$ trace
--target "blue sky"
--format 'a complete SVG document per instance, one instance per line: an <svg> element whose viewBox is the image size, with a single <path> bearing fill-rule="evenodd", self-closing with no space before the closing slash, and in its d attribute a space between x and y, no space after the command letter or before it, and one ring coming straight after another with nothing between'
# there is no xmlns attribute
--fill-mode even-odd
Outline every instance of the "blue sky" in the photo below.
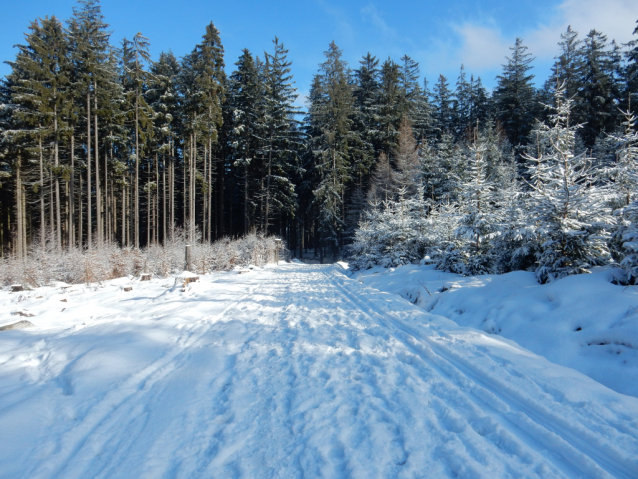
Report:
<svg viewBox="0 0 638 479"><path fill-rule="evenodd" d="M153 58L170 48L178 57L188 53L200 39L208 22L212 21L220 31L225 50L227 70L231 71L243 47L263 57L263 50L271 50L272 40L276 34L289 50L289 58L293 63L293 75L302 100L330 42L334 40L344 52L344 57L353 68L368 51L382 60L391 56L397 62L405 53L420 63L421 72L431 84L442 72L454 86L462 62L468 72L481 77L487 87L492 87L516 37L520 36L536 58L534 72L540 85L548 74L560 35L569 24L583 36L593 27L621 43L630 40L638 15L638 0L568 0L416 1L272 0L267 2L202 0L175 2L164 0L102 0L102 11L113 32L112 43L117 45L124 36L130 38L140 31L150 39ZM0 9L0 60L11 60L15 55L14 44L22 42L29 23L36 18L52 14L64 20L71 16L75 0L20 0L5 3ZM1 64L0 75L7 75L9 66Z"/></svg>

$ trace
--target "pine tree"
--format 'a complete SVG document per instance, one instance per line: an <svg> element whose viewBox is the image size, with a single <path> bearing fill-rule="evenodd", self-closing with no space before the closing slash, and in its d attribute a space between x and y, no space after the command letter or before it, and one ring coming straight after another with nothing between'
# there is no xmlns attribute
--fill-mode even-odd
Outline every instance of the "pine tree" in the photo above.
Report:
<svg viewBox="0 0 638 479"><path fill-rule="evenodd" d="M454 134L454 114L452 93L449 88L449 85L445 76L440 75L437 84L434 86L433 101L435 108L435 112L436 126L441 135L446 134Z"/></svg>
<svg viewBox="0 0 638 479"><path fill-rule="evenodd" d="M496 200L496 185L493 171L490 176L488 160L488 155L492 147L484 135L480 134L477 126L474 132L474 141L469 147L469 154L467 158L467 179L460 183L464 214L461 220L457 234L466 241L463 249L466 260L466 268L464 273L470 275L487 274L495 271L495 259L492 254L492 248L491 241L497 236L502 220Z"/></svg>
<svg viewBox="0 0 638 479"><path fill-rule="evenodd" d="M406 118L412 123L414 122L417 102L420 93L419 80L419 64L406 54L401 58L399 78L399 85L401 93L399 112L402 118Z"/></svg>
<svg viewBox="0 0 638 479"><path fill-rule="evenodd" d="M618 119L617 105L619 101L618 85L614 77L614 60L606 36L593 29L584 39L582 47L579 52L582 64L581 88L579 92L578 113L577 120L583 123L583 128L581 134L587 147L593 146L596 139L602 132L613 133Z"/></svg>
<svg viewBox="0 0 638 479"><path fill-rule="evenodd" d="M188 172L187 213L185 217L189 238L195 238L197 214L197 186L198 179L202 186L202 196L203 200L202 217L205 238L209 241L213 234L212 223L215 223L215 236L223 228L222 224L224 189L224 168L218 168L213 159L213 147L217 145L220 130L223 124L222 105L225 96L226 80L224 69L224 50L219 37L219 32L211 21L207 26L201 42L183 60L180 81L184 102L185 129L188 136L187 146ZM217 219L212 219L213 186L217 191ZM199 144L204 148L203 173L199 170ZM213 169L218 173L213 185Z"/></svg>
<svg viewBox="0 0 638 479"><path fill-rule="evenodd" d="M265 95L255 60L248 50L244 49L242 55L236 64L237 69L230 77L228 93L228 106L231 112L229 120L229 137L233 158L232 163L236 170L236 174L242 185L243 223L243 230L246 235L254 223L258 200L256 196L258 187L258 159L262 136Z"/></svg>
<svg viewBox="0 0 638 479"><path fill-rule="evenodd" d="M423 87L418 88L414 95L414 109L411 119L416 140L418 144L424 146L435 136L435 124L433 107L430 101L430 93L427 81L424 77L423 82Z"/></svg>
<svg viewBox="0 0 638 479"><path fill-rule="evenodd" d="M61 24L55 17L47 18L30 25L31 34L26 35L27 45L19 46L20 51L13 65L14 71L12 79L15 83L13 87L12 100L21 107L14 113L29 130L35 141L37 137L40 171L40 234L43 242L45 234L44 227L45 218L44 203L43 156L43 144L50 143L52 160L49 170L52 178L51 184L50 219L52 239L58 251L62 245L62 215L60 181L64 176L65 170L60 161L60 148L64 136L66 112L68 100L69 67L67 54L68 41Z"/></svg>
<svg viewBox="0 0 638 479"><path fill-rule="evenodd" d="M454 109L453 128L457 138L461 138L468 127L470 128L477 123L470 123L473 111L472 104L473 95L471 83L467 81L465 70L463 65L462 65L456 85L455 99L456 99Z"/></svg>
<svg viewBox="0 0 638 479"><path fill-rule="evenodd" d="M627 276L627 284L638 284L638 201L635 201L622 210L622 215L624 223L618 231L616 235L622 244L624 255L621 264L625 271Z"/></svg>
<svg viewBox="0 0 638 479"><path fill-rule="evenodd" d="M133 232L134 246L137 250L141 245L140 237L140 165L143 159L144 146L153 133L152 122L154 115L153 111L146 101L144 93L151 78L150 74L146 69L148 64L152 64L149 51L150 43L148 39L138 32L131 42L125 39L122 43L122 56L121 60L123 81L129 107L128 113L129 119L133 120L134 134L134 171L133 188L134 192L133 203Z"/></svg>
<svg viewBox="0 0 638 479"><path fill-rule="evenodd" d="M401 71L398 65L389 58L382 64L380 76L380 87L378 101L378 141L378 150L386 153L392 165L394 161L392 153L397 142L399 125L402 117L402 109L406 110L403 93L400 82Z"/></svg>
<svg viewBox="0 0 638 479"><path fill-rule="evenodd" d="M398 144L396 145L394 156L397 167L397 171L395 175L395 180L399 190L404 190L404 195L408 198L414 197L418 194L423 195L421 167L417 147L417 143L414 137L411 125L407 117L404 117L399 132Z"/></svg>
<svg viewBox="0 0 638 479"><path fill-rule="evenodd" d="M560 48L560 55L555 58L555 62L552 67L551 74L545 84L544 90L551 94L551 98L547 98L548 102L553 99L553 93L558 86L564 85L565 94L567 98L574 98L578 93L581 86L581 81L583 65L581 56L579 52L582 44L582 40L578 39L578 32L572 30L570 25L567 30L561 34L561 40L558 44ZM578 107L575 103L572 114L573 120L577 123L581 122L577 116Z"/></svg>
<svg viewBox="0 0 638 479"><path fill-rule="evenodd" d="M73 77L75 108L71 133L73 139L76 134L76 129L83 121L86 133L84 140L85 146L85 162L87 182L87 244L91 247L93 243L93 212L92 191L95 190L95 203L97 242L100 246L104 239L102 211L102 193L100 177L99 124L99 116L115 117L113 110L118 107L118 96L122 93L118 90L116 69L109 43L110 33L102 15L99 0L80 0L78 8L74 8L72 18L69 22L69 30L71 57L75 71Z"/></svg>
<svg viewBox="0 0 638 479"><path fill-rule="evenodd" d="M508 62L503 68L503 73L497 77L498 84L494 92L494 98L497 117L503 126L512 145L525 145L533 125L535 108L534 95L534 90L532 82L534 75L530 74L532 58L521 38L517 38L514 47L509 47L513 54L507 58Z"/></svg>
<svg viewBox="0 0 638 479"><path fill-rule="evenodd" d="M157 151L162 160L163 200L162 237L163 241L167 241L170 231L171 239L175 225L175 158L174 151L176 142L178 138L180 110L177 81L180 73L180 65L172 52L167 53L161 52L158 61L151 66L151 72L153 81L151 90L147 93L149 106L155 113L155 135Z"/></svg>
<svg viewBox="0 0 638 479"><path fill-rule="evenodd" d="M263 132L264 138L263 152L265 163L265 169L263 179L263 193L265 204L262 226L263 231L267 231L275 214L282 214L291 217L296 207L296 196L295 187L290 180L296 159L296 153L301 145L296 122L294 117L298 109L293 105L297 97L290 71L291 64L287 59L288 52L277 37L273 40L274 50L273 54L266 53L266 59L264 67L264 85L265 91Z"/></svg>
<svg viewBox="0 0 638 479"><path fill-rule="evenodd" d="M353 94L353 105L354 109L353 122L351 129L358 141L357 148L353 151L352 170L352 176L356 180L358 188L362 190L367 189L369 177L375 162L375 156L380 149L379 112L379 106L378 101L380 93L379 75L380 71L378 67L379 61L368 53L360 62L360 68L354 71L355 83Z"/></svg>
<svg viewBox="0 0 638 479"><path fill-rule="evenodd" d="M591 163L584 153L574 155L576 132L581 126L568 124L573 101L565 98L564 86L560 86L555 93L555 113L550 115L550 125L540 125L536 132L539 138L538 154L534 156L526 155L532 190L533 221L537 223L537 234L541 240L536 273L539 282L544 283L570 275L588 272L592 266L604 264L610 260L609 252L606 244L605 225L610 220L605 217L600 198L592 187L587 188L592 181Z"/></svg>
<svg viewBox="0 0 638 479"><path fill-rule="evenodd" d="M318 177L318 183L314 190L315 202L319 219L319 230L322 241L333 247L334 253L341 244L341 233L344 227L345 212L344 197L346 184L350 179L350 161L349 148L351 141L351 131L353 112L353 102L352 87L348 80L347 63L341 58L342 53L333 41L325 53L327 59L321 66L320 72L314 79L310 97L311 101L308 121L309 125L310 143L314 160L314 168Z"/></svg>
<svg viewBox="0 0 638 479"><path fill-rule="evenodd" d="M626 87L622 96L623 104L623 108L628 109L631 103L638 104L638 39L633 39L626 45L627 49L625 53L625 58L626 66L624 74L626 81ZM638 35L638 26L633 30L633 35ZM626 104L623 102L627 100ZM636 22L638 25L638 20Z"/></svg>

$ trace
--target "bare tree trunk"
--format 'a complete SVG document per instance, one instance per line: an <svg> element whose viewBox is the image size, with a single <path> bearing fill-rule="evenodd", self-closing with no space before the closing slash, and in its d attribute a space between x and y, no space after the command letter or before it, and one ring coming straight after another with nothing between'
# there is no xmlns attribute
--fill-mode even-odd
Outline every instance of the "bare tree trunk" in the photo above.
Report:
<svg viewBox="0 0 638 479"><path fill-rule="evenodd" d="M44 252L45 246L45 213L44 190L44 183L43 160L42 139L40 135L39 140L39 159L40 181L40 237L41 247Z"/></svg>
<svg viewBox="0 0 638 479"><path fill-rule="evenodd" d="M158 155L156 152L155 164L156 162L155 170L156 176L155 174L156 179L155 198L154 205L155 203L155 218L154 222L155 228L155 243L158 244L159 242L159 191L160 193L159 184L159 160Z"/></svg>
<svg viewBox="0 0 638 479"><path fill-rule="evenodd" d="M146 210L147 216L146 222L147 226L146 230L147 234L147 247L150 245L152 237L152 214L151 193L151 189L150 180L152 177L152 170L153 164L151 160L150 165L150 170L147 176L146 191L147 189L147 206Z"/></svg>
<svg viewBox="0 0 638 479"><path fill-rule="evenodd" d="M23 243L23 218L22 209L23 205L22 196L21 162L21 157L18 153L16 173L16 214L17 224L15 246L14 250L17 258L22 259L24 258Z"/></svg>
<svg viewBox="0 0 638 479"><path fill-rule="evenodd" d="M175 168L174 145L171 140L170 180L170 220L171 240L175 240L173 234L175 226Z"/></svg>
<svg viewBox="0 0 638 479"><path fill-rule="evenodd" d="M188 164L185 157L183 163L184 163L183 182L183 226L184 234L189 234L189 213L188 209L189 205L190 184L188 191L187 188L187 174L190 175L191 147L190 149L190 143L187 150L188 156ZM192 142L192 135L189 140ZM190 179L189 175L188 179Z"/></svg>
<svg viewBox="0 0 638 479"><path fill-rule="evenodd" d="M134 188L135 194L134 217L134 224L135 234L134 240L135 248L139 250L139 159L139 106L139 92L136 91L135 112L135 183Z"/></svg>
<svg viewBox="0 0 638 479"><path fill-rule="evenodd" d="M57 169L59 165L58 136L57 107L58 106L54 106L54 134L55 138L54 145L54 165L56 169L55 174L55 199L56 203L55 207L56 217L56 247L58 251L61 249L61 211L60 192L59 177Z"/></svg>
<svg viewBox="0 0 638 479"><path fill-rule="evenodd" d="M103 182L104 186L104 228L103 241L106 243L110 242L111 239L110 234L110 218L109 214L110 206L109 198L108 175L108 171L107 167L108 161L106 149L105 148L104 157L104 178Z"/></svg>
<svg viewBox="0 0 638 479"><path fill-rule="evenodd" d="M272 134L271 132L269 143L268 173L266 188L266 201L265 222L264 233L268 233L270 214L270 184L272 169Z"/></svg>
<svg viewBox="0 0 638 479"><path fill-rule="evenodd" d="M166 206L167 208L166 196L167 192L166 177L166 153L163 158L164 158L162 171L163 175L163 192L162 197L163 205L162 210L163 224L163 228L162 243L166 246L167 230L167 213Z"/></svg>
<svg viewBox="0 0 638 479"><path fill-rule="evenodd" d="M98 135L98 123L97 84L94 78L94 139L95 173L96 195L96 217L97 231L98 247L102 247L104 238L103 234L102 213L102 203L99 173L99 158Z"/></svg>
<svg viewBox="0 0 638 479"><path fill-rule="evenodd" d="M26 196L23 184L21 184L22 214L22 248L23 256L25 259L28 253L27 246L27 231L26 227L27 223L26 208Z"/></svg>
<svg viewBox="0 0 638 479"><path fill-rule="evenodd" d="M55 184L52 170L50 167L49 172L49 216L50 236L50 240L54 245L56 240L55 229L55 213L54 190L55 190L54 186ZM50 164L53 163L53 154L54 153L50 152Z"/></svg>
<svg viewBox="0 0 638 479"><path fill-rule="evenodd" d="M248 164L245 160L244 167L244 235L248 234L249 226L249 191Z"/></svg>
<svg viewBox="0 0 638 479"><path fill-rule="evenodd" d="M211 234L212 208L212 172L213 161L212 154L212 138L209 137L208 152L209 150L209 159L208 182L208 236L208 241L212 243Z"/></svg>
<svg viewBox="0 0 638 479"><path fill-rule="evenodd" d="M203 194L202 226L203 224L202 233L203 237L202 238L203 241L207 241L207 204L208 198L207 189L205 186L202 192ZM204 147L204 151L203 174L204 182L206 182L207 174L207 146L205 143Z"/></svg>
<svg viewBox="0 0 638 479"><path fill-rule="evenodd" d="M121 239L122 247L127 247L126 234L126 184L124 184L122 188L122 199L121 210L122 208L121 217Z"/></svg>
<svg viewBox="0 0 638 479"><path fill-rule="evenodd" d="M71 136L71 142L70 149L71 161L70 184L70 197L69 220L69 241L68 239L69 246L69 250L75 246L75 216L74 212L75 208L75 196L74 173L74 131Z"/></svg>
<svg viewBox="0 0 638 479"><path fill-rule="evenodd" d="M86 143L87 147L87 242L89 250L92 246L92 215L91 182L91 124L90 101L90 93L87 91L87 139Z"/></svg>
<svg viewBox="0 0 638 479"><path fill-rule="evenodd" d="M190 167L189 184L190 189L189 204L189 240L194 243L195 223L195 181L196 159L196 135L191 135L191 150Z"/></svg>
<svg viewBox="0 0 638 479"><path fill-rule="evenodd" d="M83 178L81 174L79 176L79 185L80 191L79 189L78 204L78 213L79 217L78 226L79 224L78 244L80 248L83 246L83 203L82 205L83 199Z"/></svg>

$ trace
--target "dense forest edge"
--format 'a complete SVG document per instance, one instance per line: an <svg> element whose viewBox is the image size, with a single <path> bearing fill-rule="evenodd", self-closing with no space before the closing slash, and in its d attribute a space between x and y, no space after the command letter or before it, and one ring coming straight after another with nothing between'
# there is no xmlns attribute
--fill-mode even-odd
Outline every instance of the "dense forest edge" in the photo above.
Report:
<svg viewBox="0 0 638 479"><path fill-rule="evenodd" d="M638 282L638 136L633 111L638 102L638 38L622 46L595 29L584 35L569 28L557 39L559 50L550 77L540 86L535 86L532 55L517 37L492 93L462 65L455 86L442 75L431 84L420 76L418 63L408 56L382 61L368 52L357 65L349 67L336 43L331 43L312 82L304 112L296 105L297 95L287 49L278 37L261 56L244 50L227 76L220 33L211 22L203 28L203 40L181 59L166 51L153 60L149 54L150 40L139 33L114 45L98 0L80 0L68 21L46 16L32 22L10 65L12 72L0 81L0 250L4 282L34 278L48 260L47 278L89 281L94 268L105 270L101 277L139 272L151 262L159 275L179 268L182 245L199 245L204 271L207 263L221 269L272 257L274 237L282 238L293 256L319 259L347 257L353 269L429 262L446 271L469 275L529 270L543 283L606 265L618 265L617 281L626 285ZM232 245L234 254L221 253L221 245Z"/></svg>

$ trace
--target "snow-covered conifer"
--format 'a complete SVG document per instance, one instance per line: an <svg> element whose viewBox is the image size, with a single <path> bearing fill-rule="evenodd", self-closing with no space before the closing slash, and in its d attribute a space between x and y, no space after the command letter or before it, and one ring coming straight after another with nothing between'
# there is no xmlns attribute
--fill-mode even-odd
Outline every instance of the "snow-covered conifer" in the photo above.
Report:
<svg viewBox="0 0 638 479"><path fill-rule="evenodd" d="M559 86L555 92L556 112L550 115L549 125L540 124L534 133L539 139L537 157L526 155L530 179L533 215L541 241L536 275L539 282L544 283L570 275L588 272L590 267L607 263L611 258L606 244L605 223L609 219L604 217L601 199L596 190L589 185L593 182L591 162L584 154L574 155L576 132L581 125L569 125L572 100L564 97L564 86Z"/></svg>

